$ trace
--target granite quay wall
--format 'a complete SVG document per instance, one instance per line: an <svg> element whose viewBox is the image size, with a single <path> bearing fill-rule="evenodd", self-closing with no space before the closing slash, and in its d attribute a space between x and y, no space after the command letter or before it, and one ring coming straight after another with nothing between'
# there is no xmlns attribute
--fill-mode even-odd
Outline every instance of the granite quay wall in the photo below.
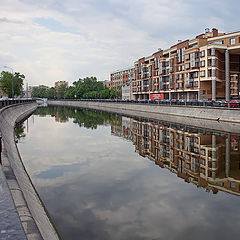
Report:
<svg viewBox="0 0 240 240"><path fill-rule="evenodd" d="M81 101L71 100L48 100L48 105L62 106L77 107L93 109L105 111L138 117L147 118L182 124L215 130L218 131L236 133L240 134L240 110L238 109L217 108L213 107L175 106L158 105L146 104L141 104L114 102Z"/></svg>
<svg viewBox="0 0 240 240"><path fill-rule="evenodd" d="M36 190L25 168L15 143L14 134L14 130L15 124L22 120L32 113L37 107L37 103L28 103L24 104L17 104L5 107L0 110L0 129L3 141L3 147L4 149L2 163L3 161L3 172L5 173L7 181L9 187L19 216L25 233L28 240L56 240L60 239L58 235Z"/></svg>

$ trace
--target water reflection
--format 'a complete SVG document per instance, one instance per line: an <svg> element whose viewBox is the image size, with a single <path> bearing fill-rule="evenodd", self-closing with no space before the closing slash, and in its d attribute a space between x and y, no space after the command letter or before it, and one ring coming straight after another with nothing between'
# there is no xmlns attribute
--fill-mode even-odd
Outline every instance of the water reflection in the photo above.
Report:
<svg viewBox="0 0 240 240"><path fill-rule="evenodd" d="M26 137L26 134L24 133L25 127L23 123L23 122L19 123L15 126L15 140L17 141Z"/></svg>
<svg viewBox="0 0 240 240"><path fill-rule="evenodd" d="M111 124L111 134L132 141L135 146L135 150L140 156L148 158L162 168L167 168L188 183L192 183L216 194L219 190L238 195L240 195L240 136L219 132L215 132L204 129L197 129L184 125L172 124L160 121L140 120L103 112L85 109L81 109L58 107L50 107L46 108L39 108L35 114L41 116L50 115L55 118L55 122L65 123L69 121L69 118L73 118L73 122L84 128L96 129L98 125L106 125ZM24 137L23 128L21 124L18 129ZM54 169L60 174L60 169Z"/></svg>
<svg viewBox="0 0 240 240"><path fill-rule="evenodd" d="M121 136L128 139L131 139L135 146L137 153L143 157L147 157L161 167L168 169L179 177L184 179L188 183L190 182L195 184L199 187L204 187L207 191L211 190L215 194L220 190L230 193L240 195L240 137L224 133L219 133L203 134L204 130L189 129L185 126L167 126L162 123L141 121L123 117L122 126L118 126L113 123L110 129L114 135Z"/></svg>
<svg viewBox="0 0 240 240"><path fill-rule="evenodd" d="M91 239L106 240L111 239L196 239L239 239L240 216L237 212L239 201L239 136L235 136L224 133L215 133L202 129L194 129L187 126L139 119L133 119L113 114L83 109L76 109L55 107L39 108L29 121L29 132L19 145L20 151L26 166L40 195L64 240Z"/></svg>
<svg viewBox="0 0 240 240"><path fill-rule="evenodd" d="M34 115L37 115L43 117L49 115L55 118L55 121L64 123L69 121L69 118L73 119L73 123L75 123L79 125L79 127L83 127L89 129L89 128L94 129L96 129L98 125L104 125L108 124L113 121L117 122L121 120L119 116L104 112L95 111L86 109L81 109L62 107L44 107L42 108L38 108Z"/></svg>

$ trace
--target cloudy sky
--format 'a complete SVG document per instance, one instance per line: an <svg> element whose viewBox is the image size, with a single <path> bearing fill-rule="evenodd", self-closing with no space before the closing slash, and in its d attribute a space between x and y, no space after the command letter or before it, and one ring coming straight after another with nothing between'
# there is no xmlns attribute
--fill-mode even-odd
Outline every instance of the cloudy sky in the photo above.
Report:
<svg viewBox="0 0 240 240"><path fill-rule="evenodd" d="M240 21L238 17L240 6L240 2L236 0L137 0L64 0L0 0L0 71L4 70L5 65L25 75L29 85L37 85L41 84L53 86L55 81L65 80L71 83L80 77L95 76L100 80L108 79L111 71L131 66L135 60L141 57L150 55L159 48L165 49L176 43L178 39L183 39L193 38L204 31L206 27L216 27L222 32L230 32L239 30Z"/></svg>

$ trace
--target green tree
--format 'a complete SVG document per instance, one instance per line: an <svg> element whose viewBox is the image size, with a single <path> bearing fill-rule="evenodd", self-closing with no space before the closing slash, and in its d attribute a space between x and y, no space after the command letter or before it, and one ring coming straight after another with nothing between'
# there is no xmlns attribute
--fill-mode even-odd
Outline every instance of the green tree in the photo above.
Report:
<svg viewBox="0 0 240 240"><path fill-rule="evenodd" d="M46 90L46 95L45 93L46 97L46 98L51 99L55 99L56 97L56 91L54 87L52 87Z"/></svg>
<svg viewBox="0 0 240 240"><path fill-rule="evenodd" d="M23 82L25 78L25 76L24 75L17 72L16 72L13 74L10 73L6 71L2 71L1 73L0 80L0 85L3 91L10 97L12 97L12 83L13 81L14 95L17 96L21 95L23 87Z"/></svg>
<svg viewBox="0 0 240 240"><path fill-rule="evenodd" d="M104 87L102 82L98 82L96 77L87 77L82 79L81 78L77 81L73 82L73 86L66 89L60 93L57 94L57 98L73 99L77 98L79 99L83 98L92 99L102 99L115 98L121 95L120 90L116 91L111 89L105 88Z"/></svg>
<svg viewBox="0 0 240 240"><path fill-rule="evenodd" d="M34 87L32 93L32 97L46 98L47 96L46 97L47 94L46 93L47 89L39 87Z"/></svg>
<svg viewBox="0 0 240 240"><path fill-rule="evenodd" d="M59 99L63 99L65 94L67 90L67 86L66 85L62 85L58 88L57 93L57 98Z"/></svg>

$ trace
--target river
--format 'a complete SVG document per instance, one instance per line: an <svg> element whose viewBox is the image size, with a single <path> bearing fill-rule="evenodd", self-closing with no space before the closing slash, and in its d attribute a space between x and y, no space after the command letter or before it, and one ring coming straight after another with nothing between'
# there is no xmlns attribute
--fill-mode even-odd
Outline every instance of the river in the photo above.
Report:
<svg viewBox="0 0 240 240"><path fill-rule="evenodd" d="M18 141L18 147L26 168L58 231L63 240L126 240L136 240L141 239L162 240L181 239L185 240L212 239L239 239L240 216L239 212L240 200L240 136L191 127L177 124L127 117L103 112L81 109L58 107L40 108L27 120L16 128L16 137Z"/></svg>

